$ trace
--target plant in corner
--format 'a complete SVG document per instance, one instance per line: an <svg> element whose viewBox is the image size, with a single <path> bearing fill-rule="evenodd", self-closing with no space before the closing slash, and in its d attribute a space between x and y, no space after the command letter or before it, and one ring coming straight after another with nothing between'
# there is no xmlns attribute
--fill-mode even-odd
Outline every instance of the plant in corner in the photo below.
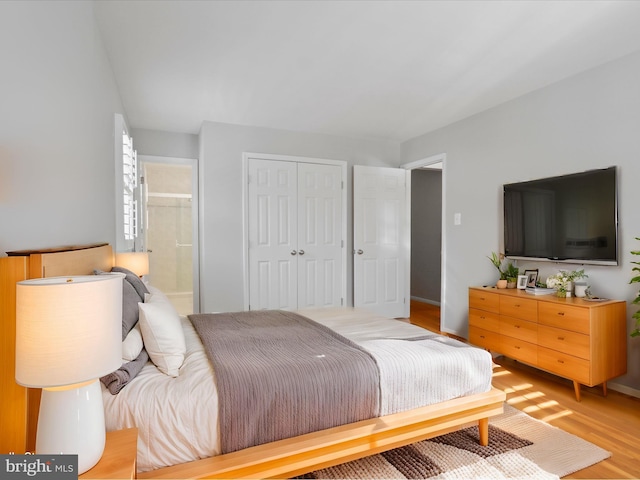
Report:
<svg viewBox="0 0 640 480"><path fill-rule="evenodd" d="M633 337L640 336L640 309L631 316L636 320L635 329L629 334ZM629 283L640 283L640 275L635 275L630 281ZM640 292L638 292L637 297L631 302L636 305L640 304ZM635 272L640 272L640 266L636 266L631 269ZM640 250L636 250L631 252L631 254L636 255L640 255ZM630 262L636 265L640 265L640 262L636 261ZM636 240L640 240L640 237L636 237Z"/></svg>

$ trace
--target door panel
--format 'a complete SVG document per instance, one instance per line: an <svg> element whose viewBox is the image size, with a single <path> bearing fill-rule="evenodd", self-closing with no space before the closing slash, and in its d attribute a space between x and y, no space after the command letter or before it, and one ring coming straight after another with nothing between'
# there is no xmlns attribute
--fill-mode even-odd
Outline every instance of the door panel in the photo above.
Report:
<svg viewBox="0 0 640 480"><path fill-rule="evenodd" d="M406 171L401 169L354 166L354 306L363 307L389 317L403 317L405 312L405 272L408 256L408 243L406 201Z"/></svg>
<svg viewBox="0 0 640 480"><path fill-rule="evenodd" d="M340 167L333 165L298 163L298 200L301 207L298 219L298 257L299 279L298 308L332 306L342 305L342 250L343 246L341 228L342 208L342 171Z"/></svg>
<svg viewBox="0 0 640 480"><path fill-rule="evenodd" d="M297 246L294 238L297 213L296 204L296 165L289 162L282 162L252 159L249 163L249 251L250 309L293 309L297 308L296 297L296 288L297 266L296 262Z"/></svg>

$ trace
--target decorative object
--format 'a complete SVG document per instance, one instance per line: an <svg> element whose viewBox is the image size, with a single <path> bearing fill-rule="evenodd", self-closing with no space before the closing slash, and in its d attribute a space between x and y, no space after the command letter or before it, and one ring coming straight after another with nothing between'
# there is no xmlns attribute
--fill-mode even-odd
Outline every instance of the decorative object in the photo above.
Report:
<svg viewBox="0 0 640 480"><path fill-rule="evenodd" d="M535 287L538 277L538 269L532 270L534 269L527 269L529 270L525 270L525 274L527 277L527 282L526 287Z"/></svg>
<svg viewBox="0 0 640 480"><path fill-rule="evenodd" d="M558 297L572 297L573 283L575 280L588 277L583 270L569 271L561 270L556 274L548 277L546 283L547 288L555 288Z"/></svg>
<svg viewBox="0 0 640 480"><path fill-rule="evenodd" d="M505 270L505 274L507 278L507 288L516 288L517 279L519 275L519 270L513 263L509 262Z"/></svg>
<svg viewBox="0 0 640 480"><path fill-rule="evenodd" d="M586 282L575 282L574 285L574 292L575 296L579 298L583 298L587 296L587 294L588 286Z"/></svg>
<svg viewBox="0 0 640 480"><path fill-rule="evenodd" d="M492 252L491 256L487 257L496 268L500 276L500 278L496 284L496 288L515 288L518 274L519 272L517 268L510 261L504 269L502 266L505 256L501 253ZM513 285L509 285L510 282Z"/></svg>
<svg viewBox="0 0 640 480"><path fill-rule="evenodd" d="M308 474L303 478L357 478L380 478L406 478L423 479L435 477L440 478L510 478L551 479L565 476L609 458L611 453L589 442L534 418L506 404L505 413L492 419L489 427L491 432L489 446L482 449L477 448L477 429L472 427L400 448Z"/></svg>
<svg viewBox="0 0 640 480"><path fill-rule="evenodd" d="M517 280L517 288L520 289L525 289L527 286L528 280L528 276L526 275L518 275Z"/></svg>
<svg viewBox="0 0 640 480"><path fill-rule="evenodd" d="M633 319L635 319L635 327L630 336L635 337L640 336L640 310L637 310L632 316ZM630 281L629 283L640 283L640 275L635 275ZM640 292L638 292L637 297L631 302L635 305L640 305ZM631 269L635 272L640 272L640 266L636 266ZM640 255L640 250L631 251L631 254L636 255ZM630 262L636 265L640 265L640 262L636 261ZM636 240L640 240L640 237L636 237Z"/></svg>
<svg viewBox="0 0 640 480"><path fill-rule="evenodd" d="M125 268L133 272L140 277L149 274L149 257L147 252L120 252L115 254L115 265L121 267Z"/></svg>
<svg viewBox="0 0 640 480"><path fill-rule="evenodd" d="M87 471L100 460L105 446L105 429L102 392L97 379L119 368L121 364L121 338L123 275L93 275L89 276L56 277L18 282L16 296L16 365L15 376L17 383L26 387L43 388L37 429L36 454L78 454L78 474Z"/></svg>

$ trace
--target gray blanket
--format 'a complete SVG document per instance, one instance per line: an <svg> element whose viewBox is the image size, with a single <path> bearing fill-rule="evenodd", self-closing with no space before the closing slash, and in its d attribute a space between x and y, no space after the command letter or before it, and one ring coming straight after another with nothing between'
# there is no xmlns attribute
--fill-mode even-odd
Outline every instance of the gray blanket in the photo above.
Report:
<svg viewBox="0 0 640 480"><path fill-rule="evenodd" d="M253 311L221 314L197 314L188 316L200 336L213 367L219 399L219 422L222 454L252 446L377 416L379 404L379 374L375 361L368 352L326 327L294 313L281 311Z"/></svg>

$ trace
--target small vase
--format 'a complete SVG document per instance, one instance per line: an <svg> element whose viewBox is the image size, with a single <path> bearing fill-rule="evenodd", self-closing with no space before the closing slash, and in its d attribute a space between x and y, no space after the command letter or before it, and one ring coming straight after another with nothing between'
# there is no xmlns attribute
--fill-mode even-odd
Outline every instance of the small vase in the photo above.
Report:
<svg viewBox="0 0 640 480"><path fill-rule="evenodd" d="M565 298L567 296L567 292L564 290L557 290L556 292L556 296L560 298Z"/></svg>
<svg viewBox="0 0 640 480"><path fill-rule="evenodd" d="M509 282L508 280L506 288L511 289L515 289L516 287L516 282Z"/></svg>
<svg viewBox="0 0 640 480"><path fill-rule="evenodd" d="M497 281L496 286L499 289L503 289L507 287L507 281L506 279L502 279Z"/></svg>

